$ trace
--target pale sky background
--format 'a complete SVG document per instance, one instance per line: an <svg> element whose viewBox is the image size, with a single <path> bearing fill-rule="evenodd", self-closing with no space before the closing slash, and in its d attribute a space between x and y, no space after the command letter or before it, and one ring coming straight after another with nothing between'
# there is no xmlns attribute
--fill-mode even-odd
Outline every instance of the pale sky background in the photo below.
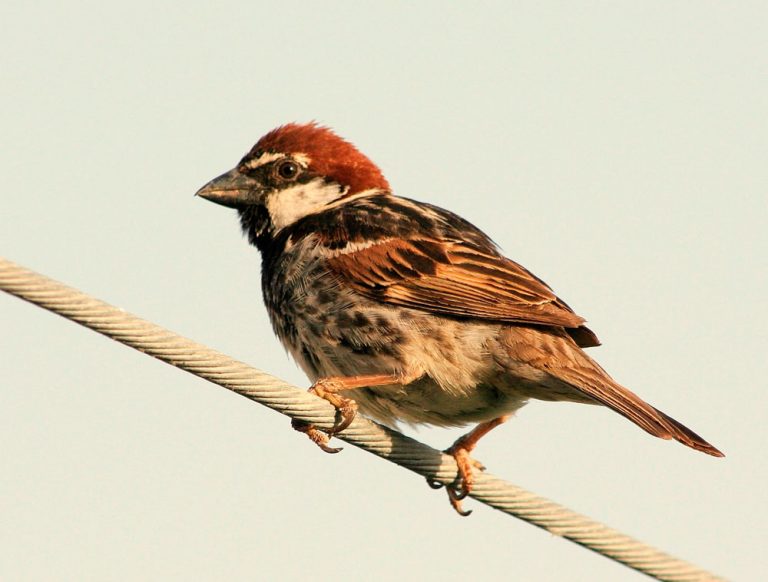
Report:
<svg viewBox="0 0 768 582"><path fill-rule="evenodd" d="M596 330L605 345L590 351L618 380L707 438L729 455L719 460L652 437L602 407L534 402L482 442L476 455L495 474L736 581L765 577L768 533L766 438L768 187L768 10L763 2L531 2L447 3L171 2L122 2L5 2L0 9L1 176L0 254L304 387L308 382L273 337L260 297L258 253L242 239L234 212L191 196L204 182L233 166L262 134L282 122L317 119L351 140L381 166L397 193L448 207L480 226L511 256L545 279ZM644 580L640 574L470 500L473 516L462 520L421 478L348 446L340 455L326 456L290 428L287 418L2 293L0 300L0 580L348 580ZM461 432L423 428L409 433L441 449Z"/></svg>

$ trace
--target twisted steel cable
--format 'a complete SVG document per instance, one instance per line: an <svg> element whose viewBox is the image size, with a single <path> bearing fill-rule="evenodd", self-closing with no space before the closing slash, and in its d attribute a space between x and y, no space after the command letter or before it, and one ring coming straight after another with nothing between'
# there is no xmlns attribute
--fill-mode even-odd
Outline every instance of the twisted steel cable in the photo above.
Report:
<svg viewBox="0 0 768 582"><path fill-rule="evenodd" d="M333 426L336 411L328 402L266 373L37 273L0 258L0 289L64 317L158 359L237 393L288 416L326 428ZM470 496L494 508L530 523L659 580L681 582L722 580L712 574L658 550L578 513L486 473L478 473ZM457 479L457 468L453 457L359 416L337 437L351 444L444 485L452 484Z"/></svg>

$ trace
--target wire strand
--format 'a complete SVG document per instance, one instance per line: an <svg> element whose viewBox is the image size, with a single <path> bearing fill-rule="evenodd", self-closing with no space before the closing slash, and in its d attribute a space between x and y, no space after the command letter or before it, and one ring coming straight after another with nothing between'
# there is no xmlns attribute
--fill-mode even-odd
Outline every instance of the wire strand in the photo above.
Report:
<svg viewBox="0 0 768 582"><path fill-rule="evenodd" d="M246 397L290 417L314 424L321 428L329 428L334 424L335 410L328 402L266 373L99 300L0 257L0 289L158 359ZM478 473L470 496L496 509L530 523L659 580L681 582L720 580L717 576L645 544L567 508L486 473ZM458 474L453 457L358 415L352 424L336 437L443 485L453 484Z"/></svg>

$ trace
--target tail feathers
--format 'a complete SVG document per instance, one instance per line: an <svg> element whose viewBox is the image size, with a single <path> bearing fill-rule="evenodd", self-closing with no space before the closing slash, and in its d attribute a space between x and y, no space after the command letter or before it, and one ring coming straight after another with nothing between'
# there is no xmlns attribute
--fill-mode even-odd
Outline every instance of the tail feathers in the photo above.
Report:
<svg viewBox="0 0 768 582"><path fill-rule="evenodd" d="M716 457L724 457L724 454L697 434L676 420L648 404L635 394L616 383L608 383L596 388L593 383L581 381L579 389L597 401L624 416L652 435L665 439L673 439L691 448Z"/></svg>
<svg viewBox="0 0 768 582"><path fill-rule="evenodd" d="M683 444L694 449L716 457L723 457L726 455L697 434L673 418L651 406L651 407L670 427L671 437Z"/></svg>

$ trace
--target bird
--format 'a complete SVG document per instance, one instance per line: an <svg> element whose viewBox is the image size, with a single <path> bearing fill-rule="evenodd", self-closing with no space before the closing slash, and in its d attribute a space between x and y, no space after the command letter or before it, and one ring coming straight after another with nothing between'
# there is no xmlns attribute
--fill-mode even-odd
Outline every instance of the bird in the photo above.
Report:
<svg viewBox="0 0 768 582"><path fill-rule="evenodd" d="M283 124L263 135L233 169L209 181L195 195L237 211L244 236L260 251L262 295L273 329L280 341L312 382L309 391L331 403L337 409L336 424L325 432L295 419L292 426L330 454L341 450L328 445L329 438L347 428L358 412L391 427L399 423L472 428L445 450L457 460L457 480L446 489L450 503L459 514L468 515L461 502L473 488L476 471L485 468L469 455L483 436L507 420L529 400L574 402L607 406L655 437L673 440L717 458L725 455L700 436L618 383L583 350L601 345L593 330L543 280L506 256L484 232L454 213L434 205L395 195L379 167L351 143L326 126L314 122Z"/></svg>

